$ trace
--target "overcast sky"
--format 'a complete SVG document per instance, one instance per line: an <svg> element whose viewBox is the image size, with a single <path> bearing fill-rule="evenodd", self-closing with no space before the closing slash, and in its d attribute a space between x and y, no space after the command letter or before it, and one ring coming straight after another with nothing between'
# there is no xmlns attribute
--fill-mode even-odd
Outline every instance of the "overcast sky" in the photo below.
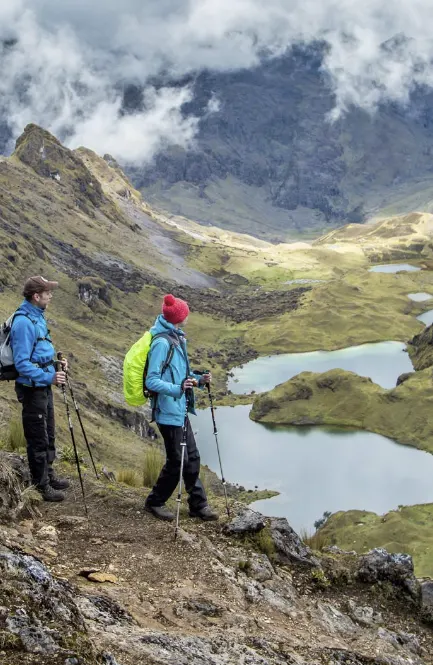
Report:
<svg viewBox="0 0 433 665"><path fill-rule="evenodd" d="M430 0L271 0L91 0L0 0L0 39L19 39L15 47L0 51L0 99L15 134L19 134L27 122L35 122L62 136L67 131L71 147L83 144L101 153L110 152L121 160L137 163L151 159L164 142L190 145L197 131L198 119L182 117L181 106L194 94L191 88L164 88L155 92L148 84L149 77L164 71L174 77L206 68L222 71L256 66L263 50L276 56L297 42L323 39L330 45L323 69L330 75L336 96L334 117L339 117L352 103L373 112L378 103L387 99L405 102L414 83L433 85L433 14ZM145 86L146 111L132 116L121 116L121 101L118 82L138 81ZM398 49L383 48L384 42L398 36ZM218 104L214 98L208 112L217 112Z"/></svg>

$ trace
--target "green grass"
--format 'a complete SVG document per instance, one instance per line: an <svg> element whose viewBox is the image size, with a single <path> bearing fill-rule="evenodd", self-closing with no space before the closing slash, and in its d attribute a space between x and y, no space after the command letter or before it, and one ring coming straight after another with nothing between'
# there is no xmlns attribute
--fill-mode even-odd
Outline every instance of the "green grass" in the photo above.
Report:
<svg viewBox="0 0 433 665"><path fill-rule="evenodd" d="M280 425L295 425L299 423L306 425L320 425L352 427L378 433L404 444L410 445L433 453L432 372L430 368L417 372L401 385L391 390L385 389L373 383L367 378L342 370L332 370L320 375L309 372L305 372L278 386L273 390L258 396L254 402L250 417L254 420L265 423Z"/></svg>
<svg viewBox="0 0 433 665"><path fill-rule="evenodd" d="M142 466L142 478L144 487L151 488L156 482L165 462L165 456L160 449L155 446L149 446L146 450Z"/></svg>
<svg viewBox="0 0 433 665"><path fill-rule="evenodd" d="M135 488L143 486L142 478L139 472L134 469L128 468L122 468L119 472L115 474L118 482L125 484L131 487L135 487Z"/></svg>
<svg viewBox="0 0 433 665"><path fill-rule="evenodd" d="M299 535L303 543L315 551L320 551L324 548L332 544L330 537L325 533L321 530L312 533L302 528Z"/></svg>
<svg viewBox="0 0 433 665"><path fill-rule="evenodd" d="M27 446L21 419L19 418L12 418L6 426L6 431L1 441L1 447L5 450L16 453L21 454L25 452Z"/></svg>
<svg viewBox="0 0 433 665"><path fill-rule="evenodd" d="M266 554L271 561L275 558L276 551L275 546L269 527L265 527L265 528L249 537L248 540L249 542L255 549L264 554Z"/></svg>
<svg viewBox="0 0 433 665"><path fill-rule="evenodd" d="M336 513L329 520L321 532L330 542L347 551L355 550L359 553L365 553L376 547L382 547L391 552L398 553L403 552L413 555L416 575L420 577L425 576L433 577L433 503L406 507L401 507L382 516L373 513L362 511L352 511Z"/></svg>

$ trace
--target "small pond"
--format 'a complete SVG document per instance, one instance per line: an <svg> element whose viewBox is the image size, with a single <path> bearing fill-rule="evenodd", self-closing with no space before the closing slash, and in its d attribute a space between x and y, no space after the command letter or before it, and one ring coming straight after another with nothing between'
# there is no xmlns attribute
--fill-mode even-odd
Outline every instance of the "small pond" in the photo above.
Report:
<svg viewBox="0 0 433 665"><path fill-rule="evenodd" d="M422 302L433 298L433 295L425 292L421 292L417 293L412 293L408 294L408 297L412 300L416 302Z"/></svg>
<svg viewBox="0 0 433 665"><path fill-rule="evenodd" d="M244 394L252 392L265 392L286 381L300 373L306 371L321 373L329 370L338 368L354 372L360 375L369 377L376 383L386 388L394 387L400 374L413 371L413 367L404 343L391 341L378 343L367 344L329 352L319 351L304 353L276 355L258 358L246 364L241 368L234 368L231 372L235 375L229 379L228 387L234 394Z"/></svg>
<svg viewBox="0 0 433 665"><path fill-rule="evenodd" d="M421 270L421 268L408 264L385 264L383 265L377 265L370 268L369 271L370 272L395 273L401 271L407 271L412 272Z"/></svg>
<svg viewBox="0 0 433 665"><path fill-rule="evenodd" d="M313 531L314 522L327 510L333 512L353 509L368 510L381 514L398 507L433 501L433 455L413 448L400 445L380 435L362 431L316 427L312 428L272 427L253 422L249 418L250 406L219 407L216 412L223 467L227 481L241 484L247 489L273 489L281 493L272 499L257 502L252 506L267 516L285 516L296 530L303 528ZM219 475L219 467L210 411L202 410L192 420L203 462Z"/></svg>
<svg viewBox="0 0 433 665"><path fill-rule="evenodd" d="M426 312L425 312L416 318L420 321L423 323L427 326L429 326L433 324L433 310L430 310Z"/></svg>
<svg viewBox="0 0 433 665"><path fill-rule="evenodd" d="M319 283L323 283L327 280L315 279L309 279L306 278L302 279L297 279L286 281L285 284L300 284Z"/></svg>

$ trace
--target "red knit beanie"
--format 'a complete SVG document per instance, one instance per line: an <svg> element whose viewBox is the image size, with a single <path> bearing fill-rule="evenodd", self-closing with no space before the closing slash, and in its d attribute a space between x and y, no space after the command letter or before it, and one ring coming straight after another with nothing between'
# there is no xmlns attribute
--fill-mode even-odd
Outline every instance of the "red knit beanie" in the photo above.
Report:
<svg viewBox="0 0 433 665"><path fill-rule="evenodd" d="M165 319L169 322L175 325L182 322L186 319L189 314L189 307L186 301L179 298L175 298L173 295L169 294L164 297L162 308L162 313Z"/></svg>

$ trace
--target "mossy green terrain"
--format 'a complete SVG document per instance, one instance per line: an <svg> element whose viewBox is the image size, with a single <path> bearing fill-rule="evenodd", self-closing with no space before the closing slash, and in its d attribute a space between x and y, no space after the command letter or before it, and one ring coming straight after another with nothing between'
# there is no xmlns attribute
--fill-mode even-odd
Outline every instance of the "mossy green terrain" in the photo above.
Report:
<svg viewBox="0 0 433 665"><path fill-rule="evenodd" d="M278 386L270 392L259 395L254 402L251 414L251 419L265 423L299 425L328 425L352 427L378 433L391 438L403 444L411 445L433 453L433 389L432 374L430 369L415 373L400 385L392 390L387 390L373 383L370 379L339 369L335 369L322 374L305 372Z"/></svg>
<svg viewBox="0 0 433 665"><path fill-rule="evenodd" d="M122 398L122 361L126 350L153 322L160 310L161 296L169 290L189 300L192 312L187 329L192 366L211 368L215 379L214 393L219 404L248 399L226 395L227 369L259 354L335 349L373 341L408 340L424 329L415 317L428 306L410 301L406 294L418 291L433 292L429 216L392 219L376 227L351 225L314 243L273 244L241 234L199 225L180 217L168 217L147 206L109 155L103 159L85 148L70 152L45 131L31 125L24 133L12 158L0 158L0 290L0 317L6 318L21 300L20 289L26 275L43 274L61 283L47 315L57 350L61 349L70 359L71 374L97 461L115 470L142 469L151 442L146 435L146 412L129 409ZM394 391L385 391L356 377L348 379L346 423L330 414L330 397L316 387L312 399L290 399L288 403L296 418L319 419L327 412L328 422L370 428L397 439L423 448L432 449L432 433L428 425L430 415L429 370L418 374ZM372 261L400 260L403 256L427 268L417 273L384 274L367 272ZM0 397L2 420L14 419L19 413L12 385L3 385ZM63 405L56 390L59 447L71 445ZM411 436L395 432L406 408L407 424L417 417ZM94 290L98 299L90 305L82 299L80 289ZM296 279L325 280L305 285L284 284ZM271 408L268 422L288 422ZM396 416L395 431L386 424ZM206 406L206 396L200 395L199 404ZM427 340L424 354L430 354Z"/></svg>
<svg viewBox="0 0 433 665"><path fill-rule="evenodd" d="M320 529L319 534L327 541L337 545L342 549L349 551L354 550L359 553L367 552L376 547L383 547L390 552L406 552L413 556L417 576L433 577L433 504L425 504L407 507L401 507L382 516L363 511L352 511L337 513L331 516L325 526Z"/></svg>

